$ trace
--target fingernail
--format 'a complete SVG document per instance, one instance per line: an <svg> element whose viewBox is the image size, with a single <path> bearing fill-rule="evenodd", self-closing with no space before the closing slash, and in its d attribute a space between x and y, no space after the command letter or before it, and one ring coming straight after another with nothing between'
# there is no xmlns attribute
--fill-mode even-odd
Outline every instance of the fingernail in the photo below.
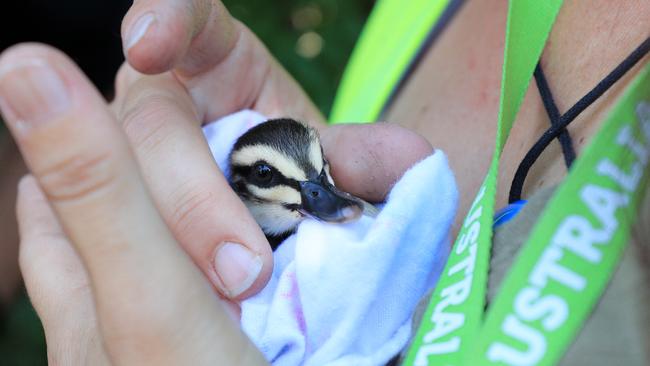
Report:
<svg viewBox="0 0 650 366"><path fill-rule="evenodd" d="M250 288L260 274L262 267L262 261L260 256L255 254L242 245L234 243L223 243L217 250L214 261L216 272L221 282L218 286L220 287L224 294L230 298L235 298Z"/></svg>
<svg viewBox="0 0 650 366"><path fill-rule="evenodd" d="M41 59L23 60L17 64L4 65L0 70L0 108L10 124L22 129L33 127L52 119L68 109L70 102L69 91L63 80L53 68Z"/></svg>
<svg viewBox="0 0 650 366"><path fill-rule="evenodd" d="M156 20L155 13L149 12L143 15L132 25L130 29L127 33L126 41L126 48L127 50L131 48L139 42L147 32L152 23Z"/></svg>

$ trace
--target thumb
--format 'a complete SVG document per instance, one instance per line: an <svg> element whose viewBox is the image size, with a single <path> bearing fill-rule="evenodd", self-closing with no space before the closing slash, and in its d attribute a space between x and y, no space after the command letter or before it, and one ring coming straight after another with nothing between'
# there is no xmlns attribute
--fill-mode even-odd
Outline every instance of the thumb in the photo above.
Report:
<svg viewBox="0 0 650 366"><path fill-rule="evenodd" d="M392 123L375 123L373 124L348 124L336 125L321 131L321 140L325 155L329 160L332 176L340 188L352 194L371 202L382 202L392 187L407 170L416 163L432 154L434 150L430 143L423 137L412 131Z"/></svg>

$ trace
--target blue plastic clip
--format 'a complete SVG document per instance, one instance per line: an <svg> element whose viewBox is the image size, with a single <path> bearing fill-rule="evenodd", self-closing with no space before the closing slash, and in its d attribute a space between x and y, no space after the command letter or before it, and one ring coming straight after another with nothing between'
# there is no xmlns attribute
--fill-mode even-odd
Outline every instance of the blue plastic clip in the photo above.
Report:
<svg viewBox="0 0 650 366"><path fill-rule="evenodd" d="M495 214L493 222L493 228L496 228L514 218L527 202L526 200L521 200L514 202L501 209Z"/></svg>

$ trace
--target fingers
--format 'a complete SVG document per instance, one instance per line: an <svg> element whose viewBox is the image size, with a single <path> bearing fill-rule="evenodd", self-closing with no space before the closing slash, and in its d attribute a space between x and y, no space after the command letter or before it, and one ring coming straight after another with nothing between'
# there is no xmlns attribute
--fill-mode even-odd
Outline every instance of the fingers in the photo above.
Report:
<svg viewBox="0 0 650 366"><path fill-rule="evenodd" d="M48 312L62 311L62 307L49 307L48 300L62 293L68 295L76 291L80 293L87 290L90 297L89 283L80 260L67 240L62 228L58 223L45 197L32 176L25 176L19 184L19 189L17 207L17 214L21 238L20 255L20 262L22 274L33 304L45 324L47 320L59 318ZM61 281L61 276L67 280Z"/></svg>
<svg viewBox="0 0 650 366"><path fill-rule="evenodd" d="M126 58L135 69L146 74L153 74L173 70L186 88L190 91L197 108L201 122L208 122L246 108L254 109L270 118L290 116L318 127L324 127L324 118L299 86L273 58L265 47L250 30L232 18L219 0L136 0L123 21L123 35Z"/></svg>
<svg viewBox="0 0 650 366"><path fill-rule="evenodd" d="M0 107L30 169L38 181L65 232L79 254L90 277L98 317L107 351L117 364L133 364L170 363L175 364L235 364L241 360L254 358L261 363L259 354L251 351L251 345L224 310L201 275L177 244L158 213L143 183L125 137L99 94L77 68L62 54L41 46L19 46L6 51L0 58Z"/></svg>
<svg viewBox="0 0 650 366"><path fill-rule="evenodd" d="M67 240L50 207L33 177L27 176L20 181L17 207L17 211L21 236L20 259L21 270L31 302L38 314L44 327L48 348L48 360L50 364L65 365L82 364L111 365L101 343L101 339L97 325L88 278L80 260Z"/></svg>
<svg viewBox="0 0 650 366"><path fill-rule="evenodd" d="M325 155L329 160L331 168L331 173L338 186L344 190L359 197L372 202L379 202L383 201L395 182L414 164L432 154L434 150L426 139L414 132L394 124L386 123L376 123L374 124L361 124L335 125L321 132L321 139Z"/></svg>
<svg viewBox="0 0 650 366"><path fill-rule="evenodd" d="M141 78L133 84L126 94L118 116L130 141L157 206L174 235L196 263L223 295L229 298L244 298L258 292L266 283L272 271L273 261L271 248L257 224L216 166L201 130L199 121L189 95L176 79L167 74L159 76Z"/></svg>
<svg viewBox="0 0 650 366"><path fill-rule="evenodd" d="M123 20L122 29L124 52L129 62L137 69L146 73L158 73L177 68L189 76L197 74L220 62L233 48L238 36L232 19L226 9L220 1L204 0L136 0Z"/></svg>

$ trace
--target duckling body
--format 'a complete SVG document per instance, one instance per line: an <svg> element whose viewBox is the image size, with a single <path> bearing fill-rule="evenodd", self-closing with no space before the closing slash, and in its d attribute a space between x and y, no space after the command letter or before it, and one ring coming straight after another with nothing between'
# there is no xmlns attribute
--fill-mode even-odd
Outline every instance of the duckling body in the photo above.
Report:
<svg viewBox="0 0 650 366"><path fill-rule="evenodd" d="M348 222L356 219L361 215L368 204L357 198L336 188L329 172L329 165L324 156L317 131L312 128L292 119L285 118L267 121L249 130L237 140L229 157L231 173L231 186L246 205L262 229L274 249L288 236L293 233L300 222L307 216L328 222Z"/></svg>

